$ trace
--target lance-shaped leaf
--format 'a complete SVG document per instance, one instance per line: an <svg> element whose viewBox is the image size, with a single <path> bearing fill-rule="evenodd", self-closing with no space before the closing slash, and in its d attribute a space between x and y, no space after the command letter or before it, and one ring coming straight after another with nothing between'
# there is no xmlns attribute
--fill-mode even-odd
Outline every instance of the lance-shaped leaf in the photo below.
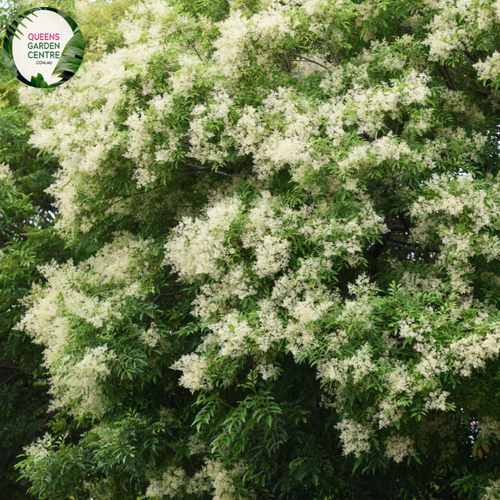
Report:
<svg viewBox="0 0 500 500"><path fill-rule="evenodd" d="M64 48L61 56L52 74L67 72L74 74L80 66L84 53L84 40L80 30L78 30L72 38L68 42Z"/></svg>

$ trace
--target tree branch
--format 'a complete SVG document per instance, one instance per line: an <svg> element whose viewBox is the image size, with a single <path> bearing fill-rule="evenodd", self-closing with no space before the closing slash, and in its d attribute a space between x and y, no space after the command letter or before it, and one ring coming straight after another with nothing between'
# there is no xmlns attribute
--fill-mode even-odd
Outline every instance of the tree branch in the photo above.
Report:
<svg viewBox="0 0 500 500"><path fill-rule="evenodd" d="M36 157L27 150L24 150L25 153L31 158L35 160L37 160L37 157Z"/></svg>
<svg viewBox="0 0 500 500"><path fill-rule="evenodd" d="M394 242L388 241L387 240L387 244L401 248L413 253L417 252L417 248L411 247L407 247L409 246L399 244Z"/></svg>
<svg viewBox="0 0 500 500"><path fill-rule="evenodd" d="M475 56L466 50L463 50L464 54L468 57L473 61L476 63L480 61L479 60L477 56Z"/></svg>
<svg viewBox="0 0 500 500"><path fill-rule="evenodd" d="M23 410L22 413L26 413L30 410L51 400L49 399L51 398L47 398L34 404Z"/></svg>
<svg viewBox="0 0 500 500"><path fill-rule="evenodd" d="M53 417L59 412L56 411L52 411L45 414L44 421L45 423Z"/></svg>
<svg viewBox="0 0 500 500"><path fill-rule="evenodd" d="M33 390L26 396L25 397L15 401L14 400L14 404L20 404L25 402L29 400L38 395L48 391L50 387L51 386L47 384L47 385L39 387Z"/></svg>
<svg viewBox="0 0 500 500"><path fill-rule="evenodd" d="M22 371L21 368L9 365L0 365L0 369L6 369L13 370Z"/></svg>
<svg viewBox="0 0 500 500"><path fill-rule="evenodd" d="M444 70L447 76L453 91L456 91L456 88L454 84L452 76L450 74L449 68L446 66L444 66Z"/></svg>
<svg viewBox="0 0 500 500"><path fill-rule="evenodd" d="M394 224L387 227L392 231L407 231L407 229L404 225L400 224Z"/></svg>
<svg viewBox="0 0 500 500"><path fill-rule="evenodd" d="M22 373L17 373L9 377L1 383L0 382L0 387L4 386L5 385L9 382L13 380L15 380L21 377L22 375Z"/></svg>
<svg viewBox="0 0 500 500"><path fill-rule="evenodd" d="M216 171L211 169L210 167L205 167L189 163L186 163L186 167L187 166L193 169L193 170L182 175L170 181L170 182L174 182L182 178L195 173L203 171L225 176L231 176L232 174L219 170ZM139 196L147 194L153 191L166 186L160 185L152 188L144 192L135 193L123 195L113 195L108 197L107 200L112 198L119 196L121 197L109 205L108 210L115 204L127 198L135 196Z"/></svg>
<svg viewBox="0 0 500 500"><path fill-rule="evenodd" d="M443 78L444 82L445 82L447 87L451 90L455 90L451 84L448 80L448 78L441 65L438 62L438 68L439 72Z"/></svg>
<svg viewBox="0 0 500 500"><path fill-rule="evenodd" d="M467 89L472 90L478 94L483 96L487 97L491 95L491 92L484 91L479 89L473 89L470 85L466 84L465 85Z"/></svg>
<svg viewBox="0 0 500 500"><path fill-rule="evenodd" d="M187 166L196 170L194 171L206 171L211 172L215 174L223 175L227 176L231 176L231 174L221 170L220 169L216 170L212 170L212 168L208 167L204 167L202 166L189 163L186 163L186 167Z"/></svg>
<svg viewBox="0 0 500 500"><path fill-rule="evenodd" d="M290 52L295 56L298 57L303 60L316 64L320 66L328 71L330 71L331 70L327 67L318 62L315 61L307 58L293 51Z"/></svg>

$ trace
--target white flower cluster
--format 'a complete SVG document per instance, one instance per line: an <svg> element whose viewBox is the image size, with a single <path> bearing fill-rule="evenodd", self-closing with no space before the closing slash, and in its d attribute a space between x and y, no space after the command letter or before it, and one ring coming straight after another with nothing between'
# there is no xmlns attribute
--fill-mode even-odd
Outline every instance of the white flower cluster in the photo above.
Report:
<svg viewBox="0 0 500 500"><path fill-rule="evenodd" d="M425 106L430 90L427 85L430 79L428 75L412 70L398 81L393 81L393 86L384 85L380 88L376 86L366 90L359 86L348 90L345 101L337 98L336 102L330 103L323 109L330 114L329 124L335 128L356 125L359 134L365 133L372 136L382 129L385 117L389 116L394 119L399 115L403 109L414 104L419 104ZM343 117L336 124L332 124L332 116ZM333 105L336 109L335 114L331 113Z"/></svg>
<svg viewBox="0 0 500 500"><path fill-rule="evenodd" d="M340 440L342 441L343 449L343 454L347 455L353 452L356 457L360 457L361 453L370 451L371 446L370 441L373 431L370 427L365 426L359 423L344 417L335 427L340 431Z"/></svg>
<svg viewBox="0 0 500 500"><path fill-rule="evenodd" d="M474 66L478 72L478 76L482 79L489 79L494 81L498 81L500 74L500 53L496 51L485 60L477 63Z"/></svg>
<svg viewBox="0 0 500 500"><path fill-rule="evenodd" d="M59 369L51 378L51 387L50 391L54 396L50 404L50 409L57 409L70 407L78 399L78 406L72 408L72 415L99 415L103 409L103 395L98 382L109 374L107 362L115 357L114 353L108 350L106 344L92 349L87 347L82 359L67 366L63 369ZM61 363L68 362L72 358L68 355L60 359Z"/></svg>
<svg viewBox="0 0 500 500"><path fill-rule="evenodd" d="M361 348L357 350L355 355L349 358L343 359L334 358L326 362L323 362L318 369L318 378L324 381L327 380L335 381L343 386L349 382L355 384L361 382L366 375L375 370L375 365L373 364L368 343Z"/></svg>
<svg viewBox="0 0 500 500"><path fill-rule="evenodd" d="M486 417L479 420L478 424L481 431L481 436L486 439L491 436L497 439L500 439L500 422L494 418L490 417Z"/></svg>
<svg viewBox="0 0 500 500"><path fill-rule="evenodd" d="M49 433L45 433L43 437L39 438L33 443L28 446L23 448L23 450L27 456L34 458L36 460L42 459L48 455L49 455L50 451L49 451L53 443L53 438Z"/></svg>
<svg viewBox="0 0 500 500"><path fill-rule="evenodd" d="M438 264L446 267L455 289L464 292L469 291L467 275L474 271L470 259L481 252L489 262L500 255L500 241L496 235L492 235L489 228L496 223L500 198L500 184L496 179L489 183L487 191L469 174L459 176L451 180L445 175L434 174L426 184L426 196L420 196L412 207L412 214L418 222L412 233L412 239L424 245L438 242L429 240L434 235L439 235L441 242ZM458 231L457 224L458 220L467 221L467 231L470 236L464 239L463 231Z"/></svg>
<svg viewBox="0 0 500 500"><path fill-rule="evenodd" d="M494 2L467 0L438 0L428 2L429 6L437 10L427 28L429 33L423 43L429 47L431 60L447 59L454 51L470 49L475 41L485 33L489 34L495 27L500 19L498 15L498 8Z"/></svg>
<svg viewBox="0 0 500 500"><path fill-rule="evenodd" d="M200 275L207 275L214 278L219 277L222 271L221 264L228 255L228 248L225 242L226 232L238 214L241 203L237 197L230 199L225 199L205 209L205 217L193 220L185 217L174 231L175 236L166 245L165 264L171 264L180 277L188 280Z"/></svg>
<svg viewBox="0 0 500 500"><path fill-rule="evenodd" d="M194 301L195 311L211 331L204 339L201 350L208 350L215 346L220 355L235 358L253 354L261 366L269 365L260 357L268 354L272 344L285 339L288 348L295 356L309 351L317 345L315 324L327 317L337 299L321 281L320 273L331 273L331 259L342 258L354 266L361 262L362 240L367 234L376 234L385 230L381 218L368 206L361 206L359 214L355 219L335 219L332 215L321 217L321 209L294 211L282 204L280 199L265 191L247 207L237 197L227 198L214 202L197 219L185 219L174 229L172 237L165 246L165 264L170 264L184 280L211 278L201 286L201 292ZM172 368L182 370L181 383L192 390L208 386L210 362L200 353L184 355ZM360 295L356 301L346 301L340 320L369 328L367 321L371 309L365 298L372 292L366 277L361 277L351 292ZM299 237L317 246L321 258L300 259L298 268L289 267L288 253L293 239ZM275 281L269 295L255 302L258 321L249 321L238 312L238 304L256 294L263 280L271 278ZM251 261L239 262L236 257L242 250L251 250L254 257ZM230 225L239 228L239 240L230 239ZM368 354L365 347L356 369L361 370ZM272 372L266 370L261 373L267 378ZM230 258L233 264L226 265ZM284 312L288 320L283 319Z"/></svg>
<svg viewBox="0 0 500 500"><path fill-rule="evenodd" d="M489 479L489 484L485 488L484 493L482 497L481 496L481 500L497 500L500 496L500 479L494 480Z"/></svg>
<svg viewBox="0 0 500 500"><path fill-rule="evenodd" d="M277 377L279 371L277 367L271 364L259 364L257 368L261 375L264 380L273 379Z"/></svg>
<svg viewBox="0 0 500 500"><path fill-rule="evenodd" d="M105 246L94 256L76 266L71 262L61 266L54 264L42 266L41 270L47 281L45 288L34 289L31 299L31 306L17 326L32 336L34 342L43 345L45 362L51 373L51 391L54 396L52 408L64 408L72 405L73 414L98 414L102 409L102 399L98 381L110 373L106 362L116 356L105 344L82 348L74 344L81 326L86 324L95 329L109 329L115 321L121 319L120 302L124 297L142 297L145 292L141 283L142 276L135 276L138 269L147 270L146 253L151 242L139 239L124 233L116 236L114 242ZM89 342L84 333L83 346Z"/></svg>
<svg viewBox="0 0 500 500"><path fill-rule="evenodd" d="M407 456L414 456L413 442L409 437L405 436L394 435L386 439L385 443L386 447L385 450L385 454L388 458L392 458L395 462L399 463L402 462L403 458Z"/></svg>
<svg viewBox="0 0 500 500"><path fill-rule="evenodd" d="M487 333L484 335L473 335L453 342L450 346L450 351L452 356L456 357L455 368L462 376L470 376L473 369L477 369L485 366L487 360L498 357L500 350L500 325L497 323L490 326L492 333Z"/></svg>
<svg viewBox="0 0 500 500"><path fill-rule="evenodd" d="M179 381L180 385L181 385L192 391L203 389L212 386L208 380L208 359L195 353L191 353L183 356L171 366L171 369L179 370L184 372Z"/></svg>
<svg viewBox="0 0 500 500"><path fill-rule="evenodd" d="M151 498L163 498L166 496L172 498L180 495L184 490L187 495L200 494L207 491L212 493L213 500L232 500L236 498L236 488L234 482L235 478L241 476L244 472L244 467L237 463L231 470L223 469L220 461L207 459L202 469L189 478L186 473L182 468L176 467L170 467L163 475L161 480L152 480L146 492L146 497ZM237 498L243 498L241 495Z"/></svg>
<svg viewBox="0 0 500 500"><path fill-rule="evenodd" d="M140 338L145 344L151 348L154 348L159 342L161 338L159 330L157 326L153 322L150 327L146 330L140 333Z"/></svg>
<svg viewBox="0 0 500 500"><path fill-rule="evenodd" d="M13 178L13 175L8 164L7 166L7 164L3 162L1 163L0 164L0 181L7 181L12 182Z"/></svg>

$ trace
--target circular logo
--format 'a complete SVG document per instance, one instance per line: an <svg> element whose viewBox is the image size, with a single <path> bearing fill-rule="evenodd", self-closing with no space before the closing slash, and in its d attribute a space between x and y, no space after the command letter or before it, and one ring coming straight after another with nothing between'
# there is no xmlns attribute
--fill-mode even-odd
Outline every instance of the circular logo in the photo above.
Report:
<svg viewBox="0 0 500 500"><path fill-rule="evenodd" d="M11 72L23 83L39 88L54 87L63 83L71 78L77 71L82 61L84 53L84 42L82 34L75 21L66 14L54 8L41 7L31 9L18 16L7 29L3 47L5 61Z"/></svg>

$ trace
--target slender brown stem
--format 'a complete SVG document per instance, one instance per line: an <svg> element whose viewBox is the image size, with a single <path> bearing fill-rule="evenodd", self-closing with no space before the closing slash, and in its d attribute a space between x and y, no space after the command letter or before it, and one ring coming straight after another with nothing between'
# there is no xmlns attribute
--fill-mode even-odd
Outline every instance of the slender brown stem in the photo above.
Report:
<svg viewBox="0 0 500 500"><path fill-rule="evenodd" d="M36 407L46 403L46 402L50 401L50 398L47 398L30 406L22 411L22 413L26 413L30 410Z"/></svg>
<svg viewBox="0 0 500 500"><path fill-rule="evenodd" d="M1 383L0 382L0 387L1 387L9 382L17 379L21 377L22 375L22 373L17 373L9 377Z"/></svg>
<svg viewBox="0 0 500 500"><path fill-rule="evenodd" d="M479 59L475 56L466 50L463 50L463 51L466 55L468 57L473 61L476 63L479 62Z"/></svg>
<svg viewBox="0 0 500 500"><path fill-rule="evenodd" d="M417 248L411 247L407 247L409 246L399 244L394 242L388 241L387 240L387 244L401 248L406 250L410 252L416 252L417 250Z"/></svg>
<svg viewBox="0 0 500 500"><path fill-rule="evenodd" d="M7 369L21 371L21 368L15 366L7 365L0 365L0 369Z"/></svg>
<svg viewBox="0 0 500 500"><path fill-rule="evenodd" d="M295 56L298 57L303 60L316 64L329 71L329 68L328 68L320 63L317 62L313 60L307 58L293 51L290 52Z"/></svg>
<svg viewBox="0 0 500 500"><path fill-rule="evenodd" d="M51 385L47 385L39 387L33 390L26 396L25 397L18 400L14 401L14 404L20 404L25 402L40 394L49 390L50 386Z"/></svg>

